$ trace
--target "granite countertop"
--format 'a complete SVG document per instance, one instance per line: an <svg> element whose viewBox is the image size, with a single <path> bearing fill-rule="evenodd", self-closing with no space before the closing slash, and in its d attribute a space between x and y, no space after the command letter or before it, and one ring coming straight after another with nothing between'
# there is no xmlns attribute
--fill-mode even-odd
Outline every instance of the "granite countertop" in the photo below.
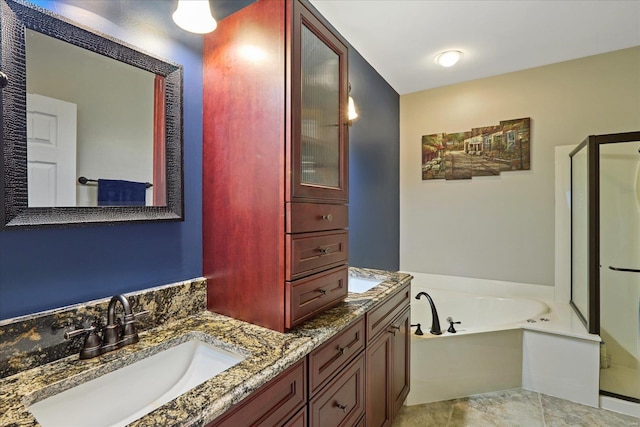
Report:
<svg viewBox="0 0 640 427"><path fill-rule="evenodd" d="M196 338L247 354L246 359L129 425L136 427L156 425L187 426L203 426L213 420L343 329L354 320L368 311L411 280L411 275L368 269L350 268L350 276L385 280L365 293L349 293L345 302L306 322L300 326L286 333L277 332L211 312L205 311L163 325L140 334L140 342L90 360L79 360L76 354L48 364L27 370L0 380L0 426L34 426L39 425L27 408L30 404L137 361L180 343Z"/></svg>

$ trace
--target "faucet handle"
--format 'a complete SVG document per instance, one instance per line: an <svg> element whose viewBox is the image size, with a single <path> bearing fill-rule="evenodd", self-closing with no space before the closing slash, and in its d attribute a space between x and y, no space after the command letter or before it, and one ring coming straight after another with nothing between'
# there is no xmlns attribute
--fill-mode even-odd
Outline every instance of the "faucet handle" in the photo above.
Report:
<svg viewBox="0 0 640 427"><path fill-rule="evenodd" d="M453 321L453 318L451 317L447 317L447 321L450 325L448 329L447 328L447 332L451 333L455 333L457 332L455 329L454 324L461 324L461 321Z"/></svg>
<svg viewBox="0 0 640 427"><path fill-rule="evenodd" d="M95 331L96 327L92 325L88 328L84 328L78 329L72 331L68 331L64 333L64 338L65 340L69 340L75 337L89 333L93 331Z"/></svg>
<svg viewBox="0 0 640 427"><path fill-rule="evenodd" d="M68 340L80 335L86 335L83 346L79 354L80 359L87 359L102 355L101 339L97 332L98 329L95 323L88 328L79 329L64 333L64 339Z"/></svg>

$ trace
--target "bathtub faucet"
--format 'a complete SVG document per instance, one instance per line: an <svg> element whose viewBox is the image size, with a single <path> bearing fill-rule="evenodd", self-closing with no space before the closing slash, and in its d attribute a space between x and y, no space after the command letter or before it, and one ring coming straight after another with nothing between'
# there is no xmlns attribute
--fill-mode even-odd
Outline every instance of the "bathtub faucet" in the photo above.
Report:
<svg viewBox="0 0 640 427"><path fill-rule="evenodd" d="M430 331L431 334L436 335L441 335L442 333L439 322L437 311L434 303L431 297L425 292L420 292L414 297L419 300L421 296L425 296L429 302L432 314L432 325Z"/></svg>

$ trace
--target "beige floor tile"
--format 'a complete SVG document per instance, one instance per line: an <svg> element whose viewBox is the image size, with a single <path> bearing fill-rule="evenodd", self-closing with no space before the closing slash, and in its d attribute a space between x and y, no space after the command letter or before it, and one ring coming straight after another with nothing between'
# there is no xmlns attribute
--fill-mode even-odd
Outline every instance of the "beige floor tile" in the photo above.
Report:
<svg viewBox="0 0 640 427"><path fill-rule="evenodd" d="M640 427L640 419L596 408L589 407L561 399L520 389L488 393L470 397L407 407L403 407L392 427L519 427Z"/></svg>
<svg viewBox="0 0 640 427"><path fill-rule="evenodd" d="M409 406L403 406L393 423L393 427L407 427L446 426L450 417L453 401L443 401L419 405Z"/></svg>
<svg viewBox="0 0 640 427"><path fill-rule="evenodd" d="M484 394L456 400L454 406L451 418L448 426L453 427L471 426L475 427L494 426L517 427L544 427L537 394L522 389L518 389Z"/></svg>
<svg viewBox="0 0 640 427"><path fill-rule="evenodd" d="M582 405L546 395L540 395L545 422L547 427L563 427L567 426L576 427L640 427L639 421L637 418L605 410Z"/></svg>

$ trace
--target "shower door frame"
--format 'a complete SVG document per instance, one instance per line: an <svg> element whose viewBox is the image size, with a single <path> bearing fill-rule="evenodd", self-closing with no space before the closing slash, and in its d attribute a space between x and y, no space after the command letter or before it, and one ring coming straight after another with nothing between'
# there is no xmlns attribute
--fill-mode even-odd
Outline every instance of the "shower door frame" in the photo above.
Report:
<svg viewBox="0 0 640 427"><path fill-rule="evenodd" d="M589 136L584 140L568 155L572 157L586 147L587 153L587 176L588 218L587 222L588 244L587 256L588 268L588 312L586 317L573 301L573 268L573 237L574 233L573 220L571 224L571 295L570 304L589 332L593 334L600 334L600 237L599 229L600 221L600 144L632 142L640 141L640 131ZM571 192L573 192L573 162L571 162ZM573 198L570 211L573 212Z"/></svg>

